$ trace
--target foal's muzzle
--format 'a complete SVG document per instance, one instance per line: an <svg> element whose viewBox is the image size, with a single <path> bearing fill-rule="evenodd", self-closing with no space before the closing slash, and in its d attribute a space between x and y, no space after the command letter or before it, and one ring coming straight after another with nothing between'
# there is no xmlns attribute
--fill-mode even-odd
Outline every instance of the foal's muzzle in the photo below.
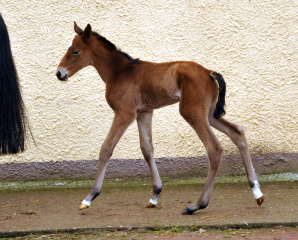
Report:
<svg viewBox="0 0 298 240"><path fill-rule="evenodd" d="M62 81L66 81L68 77L68 71L64 68L58 68L56 72L56 75L58 79Z"/></svg>

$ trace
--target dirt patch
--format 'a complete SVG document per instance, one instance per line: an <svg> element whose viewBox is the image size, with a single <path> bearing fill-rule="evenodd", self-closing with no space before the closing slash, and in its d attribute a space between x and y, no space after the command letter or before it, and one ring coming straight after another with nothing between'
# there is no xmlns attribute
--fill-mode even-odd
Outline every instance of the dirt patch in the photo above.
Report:
<svg viewBox="0 0 298 240"><path fill-rule="evenodd" d="M62 232L76 233L81 232L87 232L93 229L97 231L116 232L120 234L129 234L137 230L150 231L150 235L138 233L141 237L136 239L155 239L152 237L164 237L159 235L160 231L168 232L172 235L166 237L181 239L179 234L186 229L187 237L196 236L205 236L198 232L200 228L207 230L207 234L212 233L207 229L214 228L224 229L233 228L247 228L245 231L255 227L280 225L287 226L297 226L298 218L298 208L297 204L298 194L298 182L284 182L262 183L261 188L266 198L261 208L256 204L251 191L247 183L227 184L216 184L208 208L196 212L190 216L181 215L181 210L192 202L197 200L202 189L203 184L175 184L175 182L165 183L162 195L156 208L148 209L146 205L151 195L152 190L151 185L123 186L119 184L112 186L104 186L100 197L93 202L90 208L83 211L78 210L81 201L90 189L58 189L18 191L1 191L0 198L0 236L5 237L27 235L31 233L46 234L52 234ZM280 234L284 231L288 232L289 229L277 229ZM297 234L297 229L290 230ZM176 228L176 233L172 230ZM263 230L268 233L268 229Z"/></svg>

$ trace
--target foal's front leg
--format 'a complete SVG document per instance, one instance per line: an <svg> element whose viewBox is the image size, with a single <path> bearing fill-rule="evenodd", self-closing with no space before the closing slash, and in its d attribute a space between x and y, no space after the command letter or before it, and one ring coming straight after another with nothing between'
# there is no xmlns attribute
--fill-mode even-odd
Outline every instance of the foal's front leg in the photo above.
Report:
<svg viewBox="0 0 298 240"><path fill-rule="evenodd" d="M144 112L138 113L137 117L138 129L139 129L140 143L141 149L145 159L147 162L150 169L153 185L153 195L148 204L147 207L154 207L157 205L157 201L162 190L162 185L157 167L155 162L153 150L152 137L152 121L153 111L149 111L151 112Z"/></svg>
<svg viewBox="0 0 298 240"><path fill-rule="evenodd" d="M80 206L80 210L88 208L93 200L100 194L105 173L108 161L112 155L114 149L121 137L130 124L134 121L135 117L135 113L125 112L121 112L119 113L115 113L114 119L110 130L101 148L99 158L99 166L95 181L90 192L86 198L82 202Z"/></svg>

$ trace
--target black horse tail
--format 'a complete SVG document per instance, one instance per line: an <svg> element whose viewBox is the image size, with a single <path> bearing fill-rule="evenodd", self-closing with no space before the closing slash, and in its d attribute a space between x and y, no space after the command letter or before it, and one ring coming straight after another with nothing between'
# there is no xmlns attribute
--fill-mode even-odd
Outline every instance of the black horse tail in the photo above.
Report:
<svg viewBox="0 0 298 240"><path fill-rule="evenodd" d="M27 124L27 120L19 86L17 73L13 59L10 44L9 37L4 20L3 19L0 13L0 154L12 154L24 151L26 134L25 128Z"/></svg>
<svg viewBox="0 0 298 240"><path fill-rule="evenodd" d="M214 118L218 119L222 116L225 115L225 108L224 110L225 102L226 84L224 79L222 75L221 74L216 72L212 72L210 75L212 79L217 81L219 88L219 92L217 101L215 110L213 115L214 117Z"/></svg>

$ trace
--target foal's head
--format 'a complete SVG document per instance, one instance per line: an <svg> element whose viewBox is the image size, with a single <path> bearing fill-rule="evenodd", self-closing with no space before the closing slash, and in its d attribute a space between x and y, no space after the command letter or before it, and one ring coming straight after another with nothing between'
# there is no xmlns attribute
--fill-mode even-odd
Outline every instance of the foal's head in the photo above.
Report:
<svg viewBox="0 0 298 240"><path fill-rule="evenodd" d="M115 73L115 71L119 70L119 67L122 63L122 66L137 63L140 59L135 59L120 50L117 49L115 45L105 38L97 33L93 31L89 23L83 31L74 21L74 29L77 34L69 46L68 50L63 58L60 63L56 72L56 74L59 80L64 81L84 67L89 65L93 65L104 80L105 76L109 76L111 72Z"/></svg>
<svg viewBox="0 0 298 240"><path fill-rule="evenodd" d="M74 29L77 34L73 40L70 44L68 49L65 55L61 61L56 72L56 75L60 81L65 81L71 76L86 66L93 64L92 51L91 46L93 41L92 36L92 29L89 23L83 31L74 21Z"/></svg>

